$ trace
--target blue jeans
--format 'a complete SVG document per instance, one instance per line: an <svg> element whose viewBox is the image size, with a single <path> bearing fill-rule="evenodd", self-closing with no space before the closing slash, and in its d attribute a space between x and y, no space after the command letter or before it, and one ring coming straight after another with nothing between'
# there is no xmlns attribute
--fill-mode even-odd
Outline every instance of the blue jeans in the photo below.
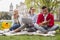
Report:
<svg viewBox="0 0 60 40"><path fill-rule="evenodd" d="M42 27L37 24L34 24L34 27L44 33L47 31L54 31L58 29L60 27L58 25L54 25L54 26L50 28L46 27Z"/></svg>
<svg viewBox="0 0 60 40"><path fill-rule="evenodd" d="M20 24L15 24L17 23L13 24L13 25L10 29L10 31L14 30L20 27Z"/></svg>

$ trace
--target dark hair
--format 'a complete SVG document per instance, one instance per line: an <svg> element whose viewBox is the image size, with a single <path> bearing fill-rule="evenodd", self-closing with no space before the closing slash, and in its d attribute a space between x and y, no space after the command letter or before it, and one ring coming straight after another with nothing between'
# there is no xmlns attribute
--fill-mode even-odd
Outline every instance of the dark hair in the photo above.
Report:
<svg viewBox="0 0 60 40"><path fill-rule="evenodd" d="M44 6L41 8L44 9L48 7Z"/></svg>
<svg viewBox="0 0 60 40"><path fill-rule="evenodd" d="M34 7L30 7L29 13L31 13L31 9Z"/></svg>
<svg viewBox="0 0 60 40"><path fill-rule="evenodd" d="M31 13L31 10L29 10L29 13Z"/></svg>

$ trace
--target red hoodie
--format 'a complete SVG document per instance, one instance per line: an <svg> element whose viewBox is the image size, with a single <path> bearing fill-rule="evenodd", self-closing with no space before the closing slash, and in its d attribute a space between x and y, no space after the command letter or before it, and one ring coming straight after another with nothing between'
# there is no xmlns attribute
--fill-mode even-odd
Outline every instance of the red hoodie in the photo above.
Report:
<svg viewBox="0 0 60 40"><path fill-rule="evenodd" d="M54 24L54 16L50 13L49 12L46 18L47 21L50 20L48 27L52 27ZM39 24L44 21L44 18L43 13L41 13L38 15L37 24Z"/></svg>

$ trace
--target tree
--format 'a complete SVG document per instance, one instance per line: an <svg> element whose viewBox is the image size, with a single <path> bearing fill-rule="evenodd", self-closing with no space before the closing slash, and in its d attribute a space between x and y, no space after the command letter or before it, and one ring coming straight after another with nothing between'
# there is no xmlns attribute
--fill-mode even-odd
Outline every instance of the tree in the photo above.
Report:
<svg viewBox="0 0 60 40"><path fill-rule="evenodd" d="M56 0L25 0L25 2L28 8L31 6L32 6L33 2L35 4L33 5L35 8L39 8L37 7L41 8L43 6L47 6L50 10L48 11L56 12L56 10L55 10L59 5L60 1Z"/></svg>

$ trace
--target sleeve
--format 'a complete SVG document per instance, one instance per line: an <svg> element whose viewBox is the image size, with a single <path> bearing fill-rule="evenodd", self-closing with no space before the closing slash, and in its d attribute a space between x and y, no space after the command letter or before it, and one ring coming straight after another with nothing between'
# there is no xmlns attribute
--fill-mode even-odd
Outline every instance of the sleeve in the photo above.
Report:
<svg viewBox="0 0 60 40"><path fill-rule="evenodd" d="M40 24L41 22L41 17L42 16L38 15L37 20L37 24Z"/></svg>
<svg viewBox="0 0 60 40"><path fill-rule="evenodd" d="M47 26L52 27L54 24L54 17L55 16L51 15L49 25Z"/></svg>
<svg viewBox="0 0 60 40"><path fill-rule="evenodd" d="M35 15L34 19L34 23L38 22L37 21L37 15Z"/></svg>

